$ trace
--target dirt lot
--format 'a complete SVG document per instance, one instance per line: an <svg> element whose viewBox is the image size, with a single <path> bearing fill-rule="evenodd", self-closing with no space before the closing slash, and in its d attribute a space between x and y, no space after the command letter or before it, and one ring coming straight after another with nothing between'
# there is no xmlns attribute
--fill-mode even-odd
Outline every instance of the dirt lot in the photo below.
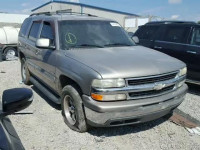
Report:
<svg viewBox="0 0 200 150"><path fill-rule="evenodd" d="M137 125L109 128L95 128L86 133L80 134L69 129L65 124L61 116L60 107L52 103L34 86L30 86L29 88L33 89L35 98L33 103L26 111L34 113L30 115L17 115L9 116L18 133L24 145L27 150L53 150L82 149L86 150L95 149L107 150L118 149L134 149L138 150L147 149L162 149L166 150L171 149L191 149L200 150L200 136L196 135L192 135L182 127L176 125L162 118L148 123ZM0 62L0 98L3 90L18 87L25 87L25 85L21 84L20 69L20 63L17 61L10 62ZM178 108L196 119L200 120L200 88L197 87L188 93L185 102Z"/></svg>

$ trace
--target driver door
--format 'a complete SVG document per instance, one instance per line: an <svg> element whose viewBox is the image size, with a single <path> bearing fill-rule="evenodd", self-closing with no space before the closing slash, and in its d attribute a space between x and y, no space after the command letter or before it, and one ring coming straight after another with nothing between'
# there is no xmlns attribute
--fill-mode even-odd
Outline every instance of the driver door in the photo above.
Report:
<svg viewBox="0 0 200 150"><path fill-rule="evenodd" d="M54 49L44 48L40 48L38 51L37 56L38 54L38 58L40 58L39 66L41 69L42 78L42 82L43 82L50 87L53 91L56 87L55 84L56 76L55 74L56 70L56 66L55 68L57 58L57 54L56 56L57 51ZM39 36L39 38L45 38L50 40L50 46L56 46L55 43L55 25L54 21L43 21L42 26L41 32Z"/></svg>

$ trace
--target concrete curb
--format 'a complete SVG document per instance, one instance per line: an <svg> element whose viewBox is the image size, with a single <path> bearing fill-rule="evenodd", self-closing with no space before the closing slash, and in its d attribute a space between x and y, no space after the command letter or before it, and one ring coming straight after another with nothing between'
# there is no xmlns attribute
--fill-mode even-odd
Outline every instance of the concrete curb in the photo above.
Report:
<svg viewBox="0 0 200 150"><path fill-rule="evenodd" d="M192 122L197 125L200 126L200 120L197 120L197 119L193 117L188 114L185 113L179 109L175 109L174 112L182 116L191 122Z"/></svg>

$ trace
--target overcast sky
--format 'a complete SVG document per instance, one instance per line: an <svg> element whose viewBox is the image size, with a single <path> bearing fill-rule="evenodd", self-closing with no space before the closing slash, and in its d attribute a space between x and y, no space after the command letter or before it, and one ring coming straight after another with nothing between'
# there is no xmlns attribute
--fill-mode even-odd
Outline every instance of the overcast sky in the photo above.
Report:
<svg viewBox="0 0 200 150"><path fill-rule="evenodd" d="M168 19L174 19L185 20L196 21L200 20L200 0L80 0L80 2L83 3L87 4L106 8L116 10L132 13L134 13L140 15L153 15ZM19 13L25 13L29 14L31 9L35 8L49 1L50 0L1 0L0 3L0 12ZM73 1L78 2L79 0L70 0Z"/></svg>

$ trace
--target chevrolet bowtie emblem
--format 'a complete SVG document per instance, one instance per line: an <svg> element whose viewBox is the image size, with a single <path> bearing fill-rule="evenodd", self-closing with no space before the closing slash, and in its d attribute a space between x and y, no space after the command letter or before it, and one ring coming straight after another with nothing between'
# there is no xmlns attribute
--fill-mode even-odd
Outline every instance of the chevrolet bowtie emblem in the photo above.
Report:
<svg viewBox="0 0 200 150"><path fill-rule="evenodd" d="M166 85L161 83L157 84L154 85L154 90L163 90L161 89L165 88Z"/></svg>

